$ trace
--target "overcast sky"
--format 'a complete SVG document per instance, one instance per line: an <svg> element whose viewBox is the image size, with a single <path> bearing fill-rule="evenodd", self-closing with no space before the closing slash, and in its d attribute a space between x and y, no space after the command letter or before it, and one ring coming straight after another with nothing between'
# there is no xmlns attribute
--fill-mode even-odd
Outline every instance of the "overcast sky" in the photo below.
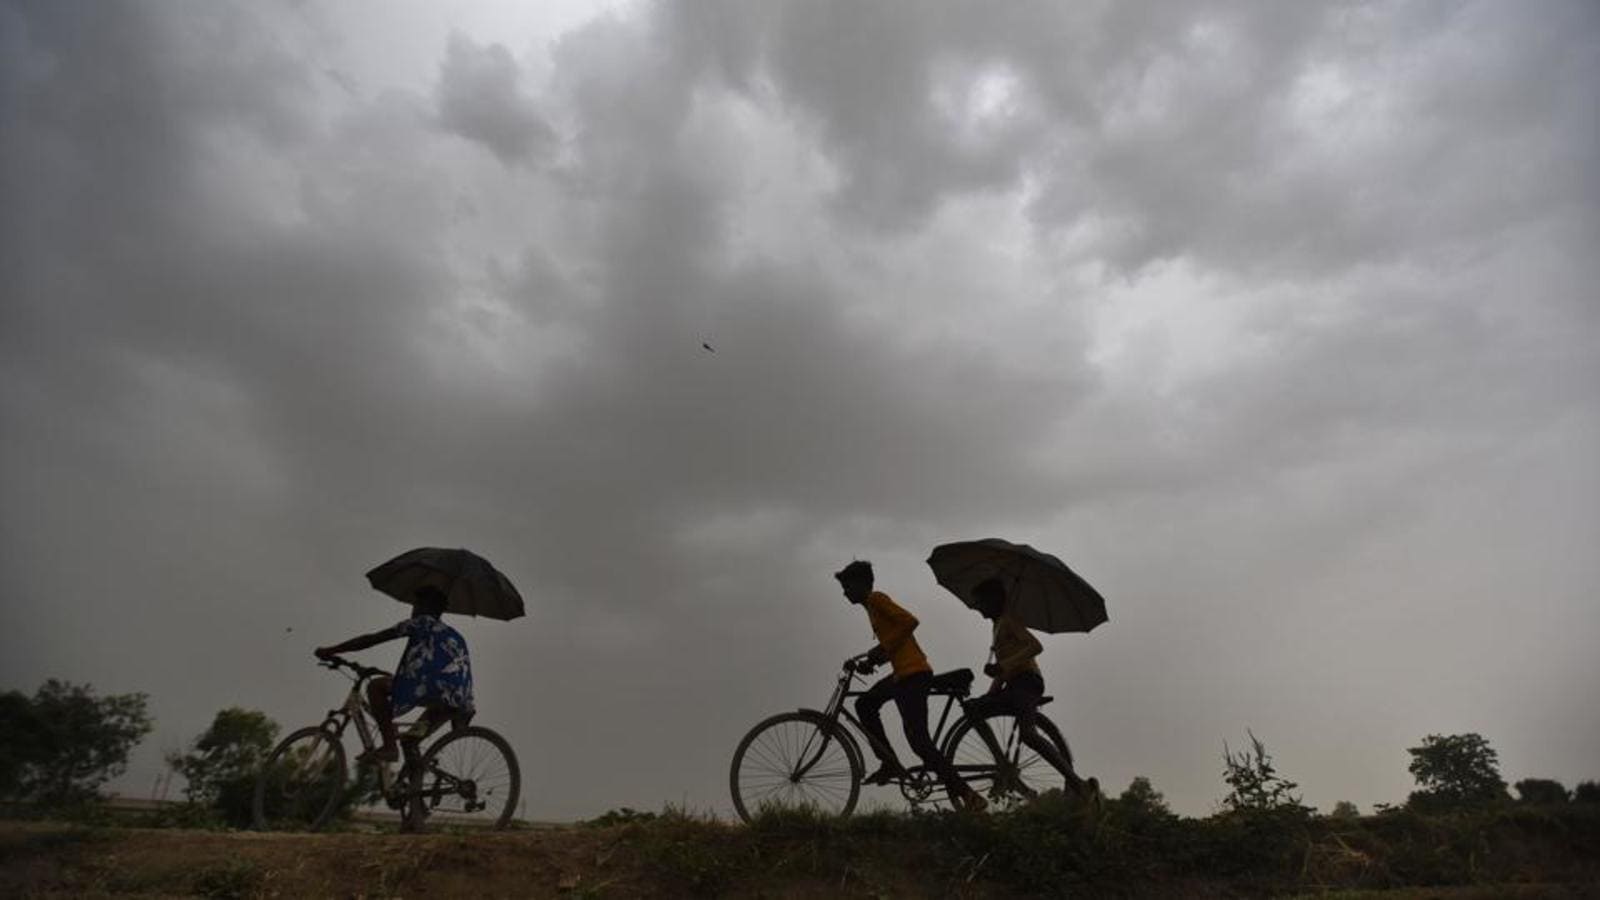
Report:
<svg viewBox="0 0 1600 900"><path fill-rule="evenodd" d="M394 623L406 608L367 589L364 570L415 545L469 546L499 564L528 598L525 620L457 620L472 646L480 715L518 748L530 818L585 818L617 806L728 811L726 768L738 738L765 714L824 703L840 660L871 644L865 614L845 604L829 574L855 556L876 562L880 586L922 619L918 636L937 669L983 665L986 624L936 585L922 560L938 542L993 535L1061 556L1107 597L1110 622L1088 635L1044 636L1043 670L1082 769L1116 792L1142 773L1185 814L1207 814L1223 795L1221 750L1255 732L1311 804L1401 802L1411 785L1405 749L1430 733L1481 732L1499 751L1507 778L1600 779L1600 553L1600 6L1590 3L689 2L581 4L0 2L0 687L31 691L47 676L149 694L157 725L120 788L147 794L161 763L228 704L262 709L288 728L314 721L339 700L344 683L312 665L311 648ZM399 644L362 655L391 666Z"/></svg>

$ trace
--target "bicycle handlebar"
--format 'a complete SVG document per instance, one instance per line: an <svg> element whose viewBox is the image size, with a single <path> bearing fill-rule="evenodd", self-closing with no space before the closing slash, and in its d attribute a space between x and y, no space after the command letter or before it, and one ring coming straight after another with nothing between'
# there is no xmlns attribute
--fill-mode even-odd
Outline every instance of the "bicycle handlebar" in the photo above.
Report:
<svg viewBox="0 0 1600 900"><path fill-rule="evenodd" d="M858 664L867 660L871 654L869 652L856 655L846 659L842 665L842 669L853 674L860 674L857 670Z"/></svg>
<svg viewBox="0 0 1600 900"><path fill-rule="evenodd" d="M388 672L384 670L366 666L350 661L338 656L333 656L319 659L318 665L334 670L341 668L347 668L362 677L369 677L388 676Z"/></svg>

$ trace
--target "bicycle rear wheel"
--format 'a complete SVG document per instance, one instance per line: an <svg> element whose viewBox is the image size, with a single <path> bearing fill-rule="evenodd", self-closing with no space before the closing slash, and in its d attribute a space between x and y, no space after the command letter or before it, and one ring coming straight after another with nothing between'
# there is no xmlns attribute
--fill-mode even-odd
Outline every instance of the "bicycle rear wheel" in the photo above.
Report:
<svg viewBox="0 0 1600 900"><path fill-rule="evenodd" d="M520 795L520 768L513 750L503 737L488 728L472 726L452 732L431 745L413 774L412 795L408 804L412 827L421 827L417 809L437 824L501 829L510 822Z"/></svg>
<svg viewBox="0 0 1600 900"><path fill-rule="evenodd" d="M253 801L253 818L256 829L318 829L328 822L341 802L347 777L344 748L332 733L318 726L310 726L291 733L272 750L258 775Z"/></svg>
<svg viewBox="0 0 1600 900"><path fill-rule="evenodd" d="M782 809L806 809L825 815L848 816L857 801L863 772L860 756L848 735L818 713L792 712L773 716L756 725L738 744L730 768L730 785L735 809L746 823L764 811Z"/></svg>
<svg viewBox="0 0 1600 900"><path fill-rule="evenodd" d="M985 796L993 806L1003 810L1015 807L1047 792L1066 790L1066 775L1037 751L1022 740L1022 728L1013 712L997 711L977 718L963 718L953 730L946 744L945 756L972 788ZM1055 725L1036 713L1037 738L1054 747L1052 736L1060 734Z"/></svg>

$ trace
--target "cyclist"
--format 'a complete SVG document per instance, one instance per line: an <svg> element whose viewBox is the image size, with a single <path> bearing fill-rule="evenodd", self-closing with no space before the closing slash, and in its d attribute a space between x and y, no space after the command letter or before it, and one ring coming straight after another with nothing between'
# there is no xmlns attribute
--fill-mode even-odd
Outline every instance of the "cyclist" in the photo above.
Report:
<svg viewBox="0 0 1600 900"><path fill-rule="evenodd" d="M1099 786L1096 778L1082 779L1074 772L1069 755L1037 730L1035 717L1044 693L1044 682L1036 658L1042 651L1042 644L1009 610L1004 585L998 579L989 579L974 587L975 610L994 623L992 647L996 661L984 665L983 673L993 679L987 695L967 705L969 715L980 715L999 710L1009 711L1015 716L1023 742L1061 772L1068 786L1085 801L1098 802Z"/></svg>
<svg viewBox="0 0 1600 900"><path fill-rule="evenodd" d="M932 677L931 665L912 634L919 621L885 594L874 590L874 574L871 563L857 559L835 574L849 603L865 607L877 642L856 671L866 674L887 661L893 670L857 698L856 709L863 727L874 740L869 742L882 765L864 781L883 786L906 775L886 736L880 714L881 707L892 699L897 705L908 742L930 771L938 774L954 806L980 812L988 802L961 779L952 764L937 750L928 731L927 697Z"/></svg>
<svg viewBox="0 0 1600 900"><path fill-rule="evenodd" d="M316 648L315 656L324 659L405 637L407 642L394 677L377 677L368 682L367 698L382 737L381 745L361 757L364 762L374 759L390 762L398 761L398 734L393 719L417 708L423 708L428 731L447 721L466 722L474 711L471 671L467 645L460 633L440 620L447 607L447 596L435 586L425 585L415 590L411 617L381 631L355 637L338 644Z"/></svg>

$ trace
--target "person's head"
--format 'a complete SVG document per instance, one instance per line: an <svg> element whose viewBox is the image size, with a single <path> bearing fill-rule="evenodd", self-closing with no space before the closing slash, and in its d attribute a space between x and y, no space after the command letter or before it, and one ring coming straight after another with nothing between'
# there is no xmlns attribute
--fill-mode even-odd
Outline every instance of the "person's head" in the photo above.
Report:
<svg viewBox="0 0 1600 900"><path fill-rule="evenodd" d="M443 615L447 607L447 597L438 587L431 585L425 585L413 591L413 615L429 615L437 618Z"/></svg>
<svg viewBox="0 0 1600 900"><path fill-rule="evenodd" d="M998 579L991 578L977 584L972 591L975 603L974 608L987 619L997 619L1004 611L1006 600L1006 594L1004 586Z"/></svg>
<svg viewBox="0 0 1600 900"><path fill-rule="evenodd" d="M844 595L849 602L856 604L863 602L871 592L874 584L874 575L871 563L864 560L854 560L833 575L840 582Z"/></svg>

